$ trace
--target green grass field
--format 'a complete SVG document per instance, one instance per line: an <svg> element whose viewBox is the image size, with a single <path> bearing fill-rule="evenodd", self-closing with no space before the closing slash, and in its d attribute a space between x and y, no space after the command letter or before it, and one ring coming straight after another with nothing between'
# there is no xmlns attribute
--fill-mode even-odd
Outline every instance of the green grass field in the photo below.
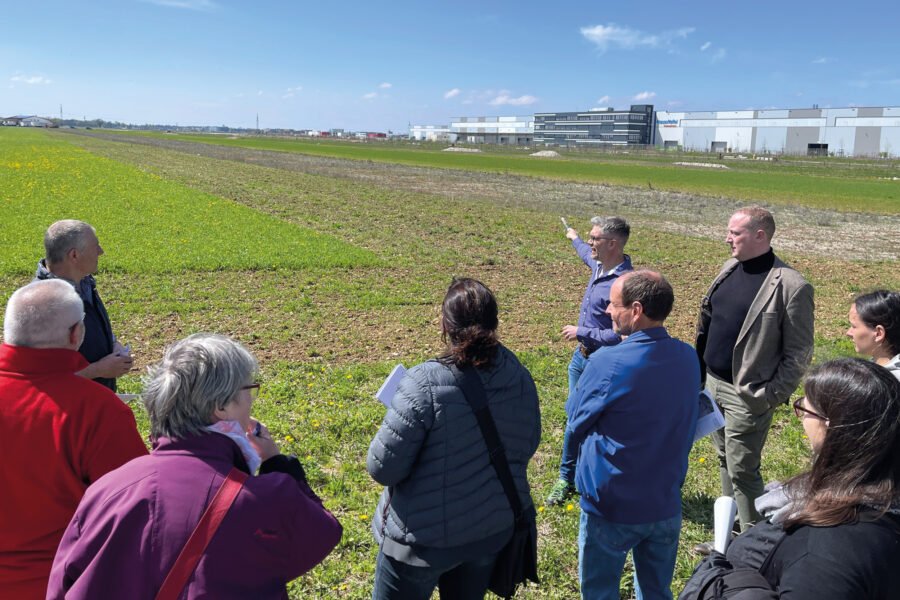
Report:
<svg viewBox="0 0 900 600"><path fill-rule="evenodd" d="M507 149L492 149L479 154L441 152L434 143L418 147L406 144L361 143L195 134L170 134L151 132L123 132L122 135L134 135L357 160L369 160L420 166L505 173L584 182L596 182L716 195L786 204L800 204L814 207L880 213L900 213L900 182L889 179L900 174L900 165L897 161L869 162L840 159L805 161L789 158L777 163L743 160L719 161L714 155L608 154L570 153L559 159L535 158ZM715 162L728 166L728 170L688 168L671 163L680 162Z"/></svg>
<svg viewBox="0 0 900 600"><path fill-rule="evenodd" d="M334 555L289 587L293 598L369 598L376 550L368 527L380 490L365 472L365 453L384 413L372 395L396 362L412 365L442 351L437 319L439 303L452 275L479 277L496 292L501 309L501 337L532 371L541 397L544 439L529 469L533 495L539 508L541 586L522 590L519 598L562 599L577 597L577 504L559 509L544 508L542 500L555 478L565 418L566 368L573 347L559 338L559 328L575 319L588 272L563 237L556 213L462 197L444 197L136 145L0 127L0 239L6 251L0 261L0 297L28 281L41 251L41 234L49 223L61 217L83 218L93 224L105 249L97 279L119 338L131 344L140 369L159 358L165 344L200 330L228 334L248 345L260 359L262 388L256 411L286 452L295 453L305 465L311 484L344 525L344 536ZM676 305L668 326L675 335L690 342L699 300L727 254L721 241L639 227L628 246L635 265L660 269L675 287ZM816 361L853 353L844 336L848 303L853 294L876 285L900 289L900 276L894 262L867 262L795 253L783 255L816 285ZM714 453L705 439L694 447L684 491L684 525L674 587L678 591L697 561L690 546L710 537L711 509L719 485ZM783 479L804 469L809 455L800 427L787 407L778 411L762 466L767 479ZM566 216L583 231L588 211L604 213L604 206L586 206L583 213ZM139 371L123 379L122 391L140 391ZM631 591L630 570L625 571L622 590L625 598ZM139 425L146 434L145 411L135 404Z"/></svg>
<svg viewBox="0 0 900 600"><path fill-rule="evenodd" d="M51 140L38 131L15 131L0 129L0 167L3 175L0 179L0 222L4 223L0 239L5 251L0 258L0 273L25 273L33 271L35 257L42 253L41 242L44 226L36 221L35 215L51 222L62 217L105 223L104 243L110 255L104 259L105 269L132 272L177 272L188 270L250 269L316 267L326 268L376 264L375 255L357 248L348 248L332 237L302 229L230 201L190 189L112 161L100 159L77 148Z"/></svg>

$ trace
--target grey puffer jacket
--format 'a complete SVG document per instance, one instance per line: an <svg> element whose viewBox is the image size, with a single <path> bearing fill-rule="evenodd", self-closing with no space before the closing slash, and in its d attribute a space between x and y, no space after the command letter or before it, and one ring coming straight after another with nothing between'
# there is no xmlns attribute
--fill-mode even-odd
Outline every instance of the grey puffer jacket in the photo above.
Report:
<svg viewBox="0 0 900 600"><path fill-rule="evenodd" d="M367 467L372 478L386 486L373 519L373 534L380 545L385 535L401 544L440 548L450 548L481 540L511 528L513 523L512 511L495 471L490 463L486 446L474 415L449 368L436 360L430 360L411 369L403 379L382 424L369 449ZM533 506L526 474L528 462L537 450L541 435L540 412L536 387L530 374L512 352L501 346L493 367L477 371L484 385L491 413L498 429L523 506L526 510Z"/></svg>

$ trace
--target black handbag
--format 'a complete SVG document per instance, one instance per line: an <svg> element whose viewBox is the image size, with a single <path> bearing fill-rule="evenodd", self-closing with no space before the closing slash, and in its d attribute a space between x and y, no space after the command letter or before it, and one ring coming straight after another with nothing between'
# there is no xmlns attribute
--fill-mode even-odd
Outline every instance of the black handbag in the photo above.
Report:
<svg viewBox="0 0 900 600"><path fill-rule="evenodd" d="M514 531L511 539L498 553L490 581L489 590L500 597L508 599L514 595L518 586L529 580L539 584L537 572L537 540L536 515L533 505L528 511L524 511L512 477L507 458L494 421L489 409L484 389L479 377L472 366L468 366L461 370L454 365L449 365L467 401L474 413L488 450L491 463L497 474L514 514Z"/></svg>

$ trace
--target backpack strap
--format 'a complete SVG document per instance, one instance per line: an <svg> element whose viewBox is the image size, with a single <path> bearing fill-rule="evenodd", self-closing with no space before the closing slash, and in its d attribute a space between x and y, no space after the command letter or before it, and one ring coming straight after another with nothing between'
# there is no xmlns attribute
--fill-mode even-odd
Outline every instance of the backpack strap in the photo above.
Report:
<svg viewBox="0 0 900 600"><path fill-rule="evenodd" d="M233 467L202 516L166 577L156 596L156 600L177 600L195 569L205 550L230 508L248 476L245 472Z"/></svg>
<svg viewBox="0 0 900 600"><path fill-rule="evenodd" d="M467 366L460 370L456 365L451 363L449 367L463 393L475 416L488 450L490 461L497 474L514 514L515 524L519 524L523 517L523 507L513 480L507 457L498 433L495 422L490 412L485 391L479 376L472 366Z"/></svg>

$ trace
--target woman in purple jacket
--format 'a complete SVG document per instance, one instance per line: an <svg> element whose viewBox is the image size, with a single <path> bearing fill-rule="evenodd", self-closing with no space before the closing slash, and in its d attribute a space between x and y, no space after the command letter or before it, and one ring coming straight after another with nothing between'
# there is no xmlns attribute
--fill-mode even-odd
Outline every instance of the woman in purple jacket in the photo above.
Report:
<svg viewBox="0 0 900 600"><path fill-rule="evenodd" d="M150 417L153 454L130 462L98 480L87 491L63 537L51 571L47 598L154 598L200 518L233 467L250 474L185 585L181 598L286 598L286 584L323 560L340 540L342 528L309 487L299 460L282 455L266 429L249 415L259 384L253 382L258 368L255 359L242 345L224 336L197 333L169 347L160 363L152 368L142 397Z"/></svg>

